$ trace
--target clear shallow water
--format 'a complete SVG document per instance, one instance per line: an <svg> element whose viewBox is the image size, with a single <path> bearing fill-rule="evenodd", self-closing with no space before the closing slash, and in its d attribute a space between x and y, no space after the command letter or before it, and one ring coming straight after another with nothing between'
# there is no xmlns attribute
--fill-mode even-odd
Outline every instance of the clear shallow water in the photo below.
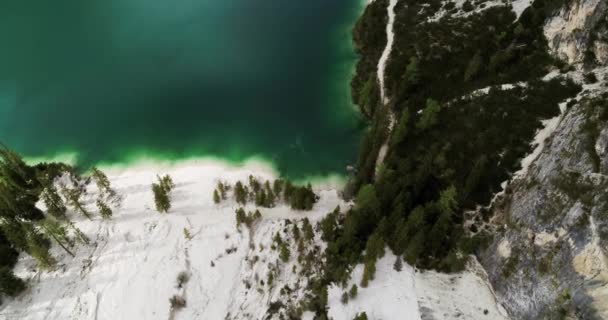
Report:
<svg viewBox="0 0 608 320"><path fill-rule="evenodd" d="M236 162L255 156L268 160L283 174L294 177L343 173L346 165L354 161L360 133L359 119L350 101L348 85L355 57L350 46L350 29L361 7L360 0L234 0L230 1L190 0L56 0L5 0L0 6L0 104L0 141L28 156L51 156L61 153L77 152L79 165L86 166L97 163L126 163L138 154L169 160L209 155Z"/></svg>

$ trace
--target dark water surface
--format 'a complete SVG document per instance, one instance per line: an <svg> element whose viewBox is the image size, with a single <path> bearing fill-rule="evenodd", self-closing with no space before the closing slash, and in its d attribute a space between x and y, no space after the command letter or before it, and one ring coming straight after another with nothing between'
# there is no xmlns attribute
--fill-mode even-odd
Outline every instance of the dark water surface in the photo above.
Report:
<svg viewBox="0 0 608 320"><path fill-rule="evenodd" d="M146 155L164 159L177 159L198 156L214 156L237 162L256 155L270 161L284 174L296 177L344 172L345 165L354 162L360 134L359 121L349 98L348 85L355 59L350 43L350 29L361 8L360 0L54 0L3 0L0 8L0 141L28 156L50 156L67 152L77 152L79 164L85 166L97 163L127 163L136 156Z"/></svg>

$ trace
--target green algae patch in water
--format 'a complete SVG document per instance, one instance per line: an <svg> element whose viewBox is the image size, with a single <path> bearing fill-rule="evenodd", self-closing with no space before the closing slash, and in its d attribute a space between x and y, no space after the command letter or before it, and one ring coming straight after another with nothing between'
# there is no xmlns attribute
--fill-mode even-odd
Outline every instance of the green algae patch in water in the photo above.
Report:
<svg viewBox="0 0 608 320"><path fill-rule="evenodd" d="M350 101L348 85L355 59L350 43L350 27L362 3L354 0L322 0L270 2L259 0L214 1L102 0L85 1L59 0L51 3L8 0L0 10L0 40L6 49L0 52L0 141L29 157L51 157L67 153L81 166L103 163L129 163L135 154L144 154L152 158L174 160L211 156L236 163L255 157L270 162L281 174L295 178L344 174L346 165L354 163L360 136L360 119Z"/></svg>

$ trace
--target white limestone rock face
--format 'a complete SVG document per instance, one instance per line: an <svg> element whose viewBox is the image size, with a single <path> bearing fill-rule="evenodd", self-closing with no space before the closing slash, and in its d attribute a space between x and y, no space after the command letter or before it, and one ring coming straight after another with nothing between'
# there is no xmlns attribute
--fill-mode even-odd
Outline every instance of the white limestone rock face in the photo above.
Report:
<svg viewBox="0 0 608 320"><path fill-rule="evenodd" d="M544 33L548 41L551 52L556 56L570 63L576 63L583 62L587 54L591 53L595 55L595 59L601 64L608 62L608 55L605 30L607 5L606 0L575 0L563 8L553 17L548 20L544 28Z"/></svg>
<svg viewBox="0 0 608 320"><path fill-rule="evenodd" d="M495 291L499 302L505 307L513 319L552 319L564 312L573 319L608 319L608 263L606 251L608 240L608 198L604 193L608 186L607 163L595 160L594 151L598 157L604 156L608 139L608 122L599 118L599 111L590 99L590 94L568 110L553 134L549 137L544 150L531 166L525 176L519 177L511 183L505 196L498 200L493 208L496 222L506 227L495 235L490 246L480 257ZM598 136L590 136L586 129L588 121L593 121L597 128Z"/></svg>

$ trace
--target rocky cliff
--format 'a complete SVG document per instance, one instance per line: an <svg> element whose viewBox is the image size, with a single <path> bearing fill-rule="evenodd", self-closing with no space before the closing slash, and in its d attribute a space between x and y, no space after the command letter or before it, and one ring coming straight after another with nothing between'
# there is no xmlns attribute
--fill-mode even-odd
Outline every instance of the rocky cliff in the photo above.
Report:
<svg viewBox="0 0 608 320"><path fill-rule="evenodd" d="M552 54L574 65L576 69L568 73L571 77L584 84L584 89L577 97L562 105L563 109L554 131L543 141L544 147L525 173L508 184L504 194L498 197L491 210L493 222L497 229L490 246L480 256L500 301L514 319L608 319L608 197L605 190L608 185L608 100L606 80L608 56L606 0L579 0L565 4L556 16L549 18L544 30Z"/></svg>

